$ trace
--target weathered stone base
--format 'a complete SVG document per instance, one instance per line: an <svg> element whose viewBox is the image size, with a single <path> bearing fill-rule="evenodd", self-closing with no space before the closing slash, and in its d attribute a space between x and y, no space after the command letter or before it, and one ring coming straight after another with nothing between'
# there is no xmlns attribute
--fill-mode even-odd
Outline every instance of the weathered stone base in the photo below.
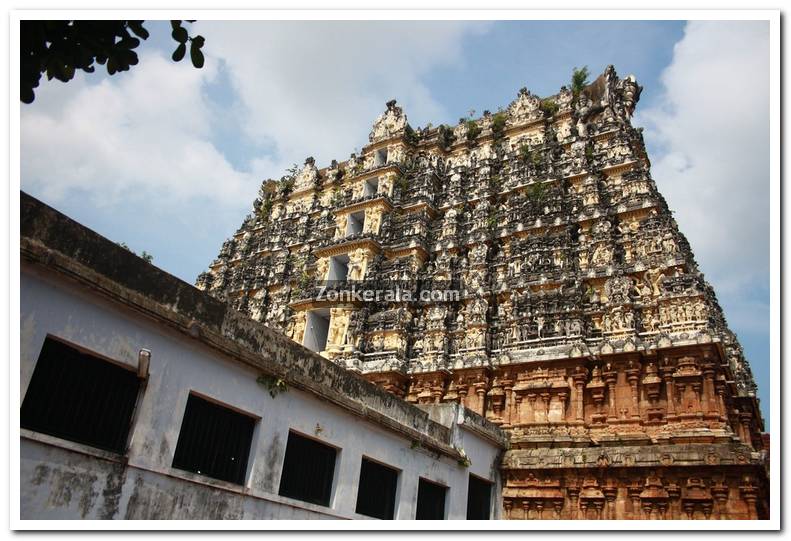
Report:
<svg viewBox="0 0 791 541"><path fill-rule="evenodd" d="M692 444L612 448L557 448L513 449L507 452L503 462L504 478L504 517L511 519L626 519L768 519L768 481L765 471L757 462L756 454L741 444L711 445Z"/></svg>
<svg viewBox="0 0 791 541"><path fill-rule="evenodd" d="M503 458L504 517L518 519L768 519L768 459L756 397L740 394L730 368L716 342L646 351L577 358L537 358L515 363L466 367L410 374L408 381L396 372L364 374L366 378L418 404L457 402L489 419L510 433L510 449Z"/></svg>

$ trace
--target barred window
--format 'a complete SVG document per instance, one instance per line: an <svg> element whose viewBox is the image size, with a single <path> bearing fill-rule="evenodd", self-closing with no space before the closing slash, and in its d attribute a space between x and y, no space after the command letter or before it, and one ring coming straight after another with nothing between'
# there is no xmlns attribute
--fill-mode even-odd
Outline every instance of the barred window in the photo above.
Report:
<svg viewBox="0 0 791 541"><path fill-rule="evenodd" d="M176 468L208 476L217 479L243 485L245 480L253 433L256 420L252 417L215 403L190 393L187 403L172 465Z"/></svg>
<svg viewBox="0 0 791 541"><path fill-rule="evenodd" d="M279 495L329 507L337 452L335 448L290 431L288 438L279 491Z"/></svg>
<svg viewBox="0 0 791 541"><path fill-rule="evenodd" d="M392 520L394 515L398 475L398 470L383 465L365 458L362 459L356 507L356 512L368 516L385 520Z"/></svg>
<svg viewBox="0 0 791 541"><path fill-rule="evenodd" d="M472 475L469 476L467 506L467 520L490 520L490 514L492 487L492 483L484 480Z"/></svg>
<svg viewBox="0 0 791 541"><path fill-rule="evenodd" d="M134 370L85 352L51 337L46 337L21 408L20 427L121 454L125 452L132 418L142 381Z"/></svg>
<svg viewBox="0 0 791 541"><path fill-rule="evenodd" d="M420 478L419 481L417 505L416 520L441 520L445 518L445 504L447 487Z"/></svg>

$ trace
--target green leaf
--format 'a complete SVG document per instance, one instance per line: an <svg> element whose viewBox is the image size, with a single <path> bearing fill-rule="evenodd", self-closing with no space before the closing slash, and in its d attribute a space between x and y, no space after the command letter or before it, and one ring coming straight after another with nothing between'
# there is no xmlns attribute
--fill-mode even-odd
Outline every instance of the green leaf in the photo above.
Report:
<svg viewBox="0 0 791 541"><path fill-rule="evenodd" d="M65 65L59 59L54 65L54 77L60 81L64 82L68 81L65 74Z"/></svg>
<svg viewBox="0 0 791 541"><path fill-rule="evenodd" d="M192 63L194 67L199 69L203 67L204 63L204 56L199 47L192 45L190 51Z"/></svg>
<svg viewBox="0 0 791 541"><path fill-rule="evenodd" d="M143 21L129 21L128 24L129 27L135 35L144 40L145 40L149 37L149 33L142 25Z"/></svg>
<svg viewBox="0 0 791 541"><path fill-rule="evenodd" d="M117 43L118 47L126 49L133 49L139 46L140 42L138 39L130 37L131 38L124 38Z"/></svg>
<svg viewBox="0 0 791 541"><path fill-rule="evenodd" d="M137 65L138 63L138 54L133 51L126 51L126 56L128 64L129 65Z"/></svg>
<svg viewBox="0 0 791 541"><path fill-rule="evenodd" d="M187 30L180 26L175 28L174 28L172 32L172 36L174 40L180 43L186 43L188 39L188 35Z"/></svg>
<svg viewBox="0 0 791 541"><path fill-rule="evenodd" d="M75 54L76 62L76 67L80 67L85 68L90 67L94 63L95 57L94 50L86 46L78 46Z"/></svg>
<svg viewBox="0 0 791 541"><path fill-rule="evenodd" d="M33 89L28 86L22 84L21 89L21 95L20 97L22 102L28 104L32 103L34 101L35 97Z"/></svg>
<svg viewBox="0 0 791 541"><path fill-rule="evenodd" d="M177 46L176 50L172 53L172 60L176 62L180 61L184 58L186 51L186 43L182 43Z"/></svg>

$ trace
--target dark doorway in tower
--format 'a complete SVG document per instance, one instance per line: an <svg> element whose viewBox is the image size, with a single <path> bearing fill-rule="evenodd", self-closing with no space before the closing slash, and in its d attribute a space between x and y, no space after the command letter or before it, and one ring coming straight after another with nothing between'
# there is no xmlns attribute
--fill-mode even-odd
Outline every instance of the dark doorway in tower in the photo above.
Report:
<svg viewBox="0 0 791 541"><path fill-rule="evenodd" d="M302 345L315 352L325 351L327 342L329 326L330 313L328 308L312 310L307 312L307 316L305 333Z"/></svg>
<svg viewBox="0 0 791 541"><path fill-rule="evenodd" d="M337 256L330 257L330 267L328 276L328 280L331 284L334 282L342 282L346 280L348 275L348 269L349 259L348 255L341 255Z"/></svg>
<svg viewBox="0 0 791 541"><path fill-rule="evenodd" d="M362 234L364 227L365 217L365 213L362 211L349 214L347 218L347 225L346 236L353 236Z"/></svg>

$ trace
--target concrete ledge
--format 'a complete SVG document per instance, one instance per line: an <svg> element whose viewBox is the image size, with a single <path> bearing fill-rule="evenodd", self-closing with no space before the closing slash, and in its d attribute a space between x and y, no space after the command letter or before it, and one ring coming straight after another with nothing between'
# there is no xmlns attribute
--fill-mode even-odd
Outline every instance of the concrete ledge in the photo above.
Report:
<svg viewBox="0 0 791 541"><path fill-rule="evenodd" d="M460 426L470 431L504 449L509 446L509 434L480 415L455 403L445 403L441 404L418 405L419 408L427 412L431 420L451 429L455 426Z"/></svg>

